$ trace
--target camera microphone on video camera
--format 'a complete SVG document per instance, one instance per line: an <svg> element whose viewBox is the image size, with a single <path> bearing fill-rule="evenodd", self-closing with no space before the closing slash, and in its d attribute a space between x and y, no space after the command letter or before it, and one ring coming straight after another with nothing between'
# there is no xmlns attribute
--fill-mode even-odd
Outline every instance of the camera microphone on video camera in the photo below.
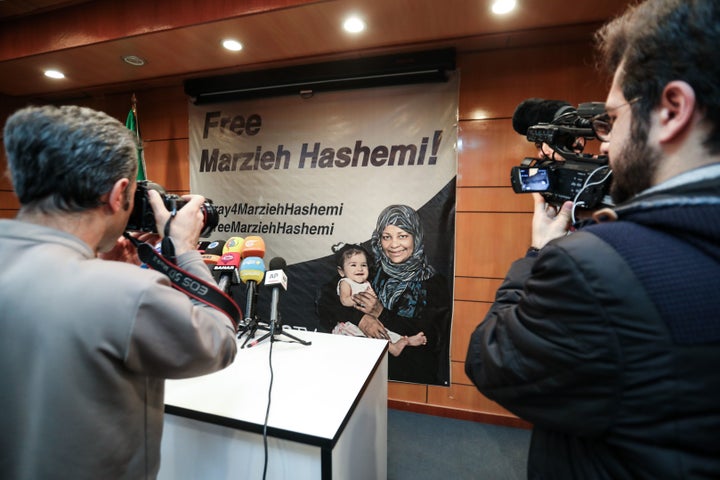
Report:
<svg viewBox="0 0 720 480"><path fill-rule="evenodd" d="M560 116L570 111L575 110L569 102L558 100L546 100L539 98L528 98L518 105L512 117L512 125L514 130L521 135L526 135L529 127L542 123L550 123Z"/></svg>

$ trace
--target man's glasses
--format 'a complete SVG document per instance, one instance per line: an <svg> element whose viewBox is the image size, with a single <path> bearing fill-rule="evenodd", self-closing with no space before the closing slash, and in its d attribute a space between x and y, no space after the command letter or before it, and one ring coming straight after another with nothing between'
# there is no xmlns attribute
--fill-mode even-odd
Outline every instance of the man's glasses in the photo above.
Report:
<svg viewBox="0 0 720 480"><path fill-rule="evenodd" d="M607 111L592 118L590 120L594 132L596 136L600 141L605 142L609 141L610 135L613 125L614 120ZM624 106L631 105L635 103L641 99L641 97L637 97L625 103L612 108L609 110L616 110Z"/></svg>

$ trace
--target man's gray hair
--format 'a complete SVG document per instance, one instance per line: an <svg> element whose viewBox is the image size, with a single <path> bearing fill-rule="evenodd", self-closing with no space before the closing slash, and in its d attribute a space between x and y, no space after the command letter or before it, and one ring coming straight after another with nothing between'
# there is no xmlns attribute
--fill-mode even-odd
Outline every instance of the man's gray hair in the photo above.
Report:
<svg viewBox="0 0 720 480"><path fill-rule="evenodd" d="M134 180L137 171L138 147L135 135L120 122L106 114L89 108L77 106L40 106L21 109L9 117L4 128L4 143L7 156L10 178L23 210L36 210L47 213L58 212L79 212L102 205L101 196L109 192L116 181L123 178Z"/></svg>

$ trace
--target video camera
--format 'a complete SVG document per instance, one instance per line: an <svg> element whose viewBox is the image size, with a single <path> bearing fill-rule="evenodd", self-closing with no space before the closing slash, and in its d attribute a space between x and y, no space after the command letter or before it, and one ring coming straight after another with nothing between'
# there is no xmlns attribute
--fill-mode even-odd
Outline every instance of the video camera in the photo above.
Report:
<svg viewBox="0 0 720 480"><path fill-rule="evenodd" d="M182 208L187 202L176 195L172 194L167 194L164 188L156 183L145 180L137 181L137 187L134 198L134 206L127 223L126 231L137 231L157 233L156 224L154 214L149 201L148 194L149 189L156 190L160 194L166 208L170 211ZM207 199L201 207L204 217L204 222L200 237L208 237L217 226L219 221L219 215L211 200Z"/></svg>
<svg viewBox="0 0 720 480"><path fill-rule="evenodd" d="M561 156L562 160L551 158L534 158L526 157L519 166L511 167L511 184L515 193L540 192L548 203L558 206L569 200L574 202L577 206L590 209L600 205L612 206L608 195L611 173L606 155L593 155L581 153L586 141L597 138L590 122L593 117L605 112L605 105L601 102L580 103L576 109L566 102L533 98L524 101L517 108L513 116L513 129L537 145L546 144L556 153Z"/></svg>

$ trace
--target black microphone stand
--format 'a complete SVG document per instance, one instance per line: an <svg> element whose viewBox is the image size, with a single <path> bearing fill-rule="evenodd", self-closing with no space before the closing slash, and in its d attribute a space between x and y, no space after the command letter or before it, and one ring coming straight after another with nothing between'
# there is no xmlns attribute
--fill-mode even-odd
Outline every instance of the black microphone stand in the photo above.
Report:
<svg viewBox="0 0 720 480"><path fill-rule="evenodd" d="M303 340L287 332L286 330L282 329L282 325L280 319L280 315L278 312L277 316L278 318L274 321L271 320L269 330L266 334L249 344L248 347L252 347L257 345L269 337L270 342L280 341L277 337L283 335L295 342L306 346L311 345L311 341Z"/></svg>
<svg viewBox="0 0 720 480"><path fill-rule="evenodd" d="M282 270L286 264L284 259L278 257L271 260L270 266L273 271L266 274L266 286L270 279L270 275L274 273L272 281L273 287L271 300L270 313L269 332L257 340L250 343L248 347L253 347L269 337L271 343L278 340L277 337L283 335L298 343L305 345L311 345L311 341L306 341L284 331L280 319L280 315L278 307L280 295L280 286L287 290L287 283L281 279L285 276Z"/></svg>
<svg viewBox="0 0 720 480"><path fill-rule="evenodd" d="M261 321L258 315L256 315L252 318L248 318L244 319L242 327L238 330L238 334L237 338L240 339L243 335L247 334L246 340L242 343L241 348L245 348L250 340L255 338L255 335L258 329L266 331L270 330L269 325L268 327L261 325Z"/></svg>
<svg viewBox="0 0 720 480"><path fill-rule="evenodd" d="M247 316L243 321L243 326L239 329L237 338L239 339L246 333L247 337L241 346L243 349L249 341L254 338L258 329L268 331L269 327L260 326L261 321L253 305L257 305L258 296L258 292L253 283L248 290L246 302L246 308L245 312Z"/></svg>

